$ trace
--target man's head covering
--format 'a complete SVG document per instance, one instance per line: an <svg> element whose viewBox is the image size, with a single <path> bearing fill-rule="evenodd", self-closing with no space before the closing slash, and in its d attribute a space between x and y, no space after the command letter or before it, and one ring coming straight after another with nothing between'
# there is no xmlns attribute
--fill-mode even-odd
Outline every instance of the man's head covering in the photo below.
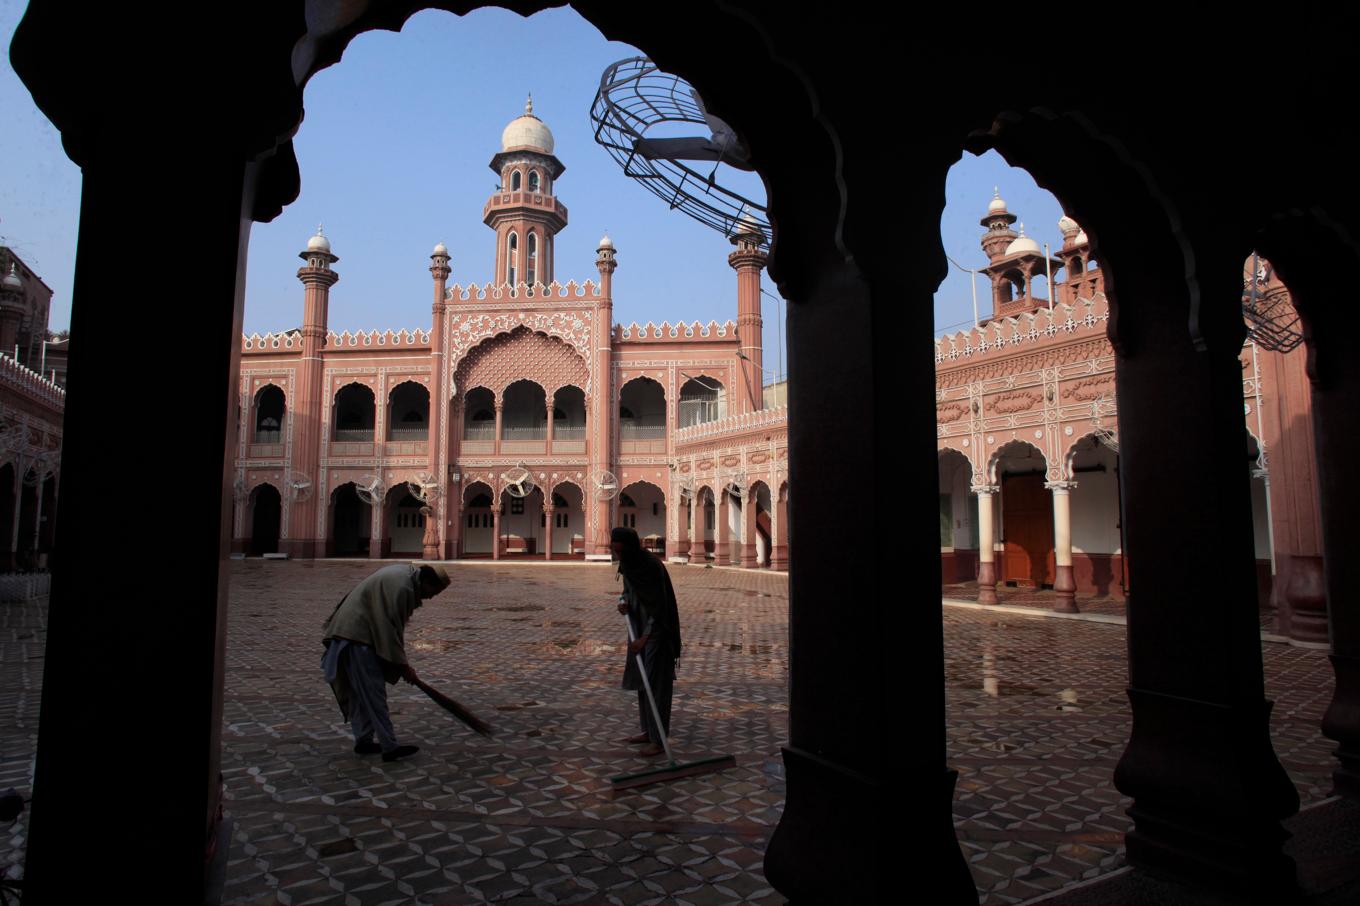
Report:
<svg viewBox="0 0 1360 906"><path fill-rule="evenodd" d="M616 527L611 530L611 542L620 542L623 547L621 558L630 558L642 552L640 539L635 529L627 527Z"/></svg>
<svg viewBox="0 0 1360 906"><path fill-rule="evenodd" d="M425 576L432 576L441 591L447 588L451 583L451 579L446 568L442 565L418 563L417 565Z"/></svg>

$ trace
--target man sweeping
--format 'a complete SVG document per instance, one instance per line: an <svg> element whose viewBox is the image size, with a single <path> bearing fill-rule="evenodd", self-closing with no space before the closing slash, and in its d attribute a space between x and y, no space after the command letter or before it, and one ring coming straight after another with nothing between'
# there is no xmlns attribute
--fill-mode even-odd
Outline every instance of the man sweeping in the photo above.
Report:
<svg viewBox="0 0 1360 906"><path fill-rule="evenodd" d="M387 763L415 754L418 746L397 744L387 705L386 683L395 684L399 678L416 685L420 681L408 662L404 647L404 629L414 610L449 586L451 580L443 566L396 564L378 570L360 582L343 599L323 625L325 650L322 663L325 680L331 685L344 717L352 723L356 754L380 754Z"/></svg>
<svg viewBox="0 0 1360 906"><path fill-rule="evenodd" d="M681 638L676 597L667 571L660 559L643 549L636 530L620 526L611 531L611 550L617 561L624 588L618 603L619 612L628 616L633 628L634 640L630 641L622 688L637 691L642 732L623 741L632 744L648 744L638 753L645 757L654 757L666 751L663 740L668 735L676 664L681 652ZM636 657L640 653L661 722L659 728L649 705Z"/></svg>

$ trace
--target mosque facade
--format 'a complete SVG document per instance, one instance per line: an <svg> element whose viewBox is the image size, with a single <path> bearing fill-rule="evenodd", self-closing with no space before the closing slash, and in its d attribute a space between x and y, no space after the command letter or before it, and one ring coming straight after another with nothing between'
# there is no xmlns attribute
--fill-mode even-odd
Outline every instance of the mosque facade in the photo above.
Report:
<svg viewBox="0 0 1360 906"><path fill-rule="evenodd" d="M529 107L507 126L491 163L501 185L485 204L482 220L495 233L494 280L482 285L450 283L451 257L441 242L431 254L432 316L429 330L339 333L327 329L327 306L339 259L319 229L301 254L304 316L299 330L242 338L239 443L235 483L234 549L237 554L455 558L607 558L610 527L633 526L650 548L672 559L782 569L787 563L787 409L764 405L761 333L762 238L753 223L738 229L728 261L736 276L735 321L615 324L612 281L617 251L608 236L601 239L589 280L558 280L553 239L568 224L568 210L554 190L562 171L551 132Z"/></svg>
<svg viewBox="0 0 1360 906"><path fill-rule="evenodd" d="M615 324L611 286L617 251L608 236L600 241L590 280L560 282L553 240L569 221L555 188L562 171L551 132L529 109L507 126L491 165L502 186L485 204L482 220L495 233L494 280L482 285L450 284L450 252L440 243L431 255L432 315L429 330L339 333L327 330L326 311L338 259L320 230L300 255L305 317L298 331L243 337L234 548L238 554L458 558L604 558L610 526L633 526L652 549L674 560L781 569L788 565L787 411L763 389L760 280L765 256L754 224L739 228L728 263L736 273L736 320L723 323ZM1073 611L1077 594L1124 598L1133 584L1123 550L1118 461L1119 425L1104 276L1078 223L1063 217L1060 243L1051 255L1023 230L998 194L980 222L991 306L974 328L935 339L942 580L947 584L978 580L981 601L994 601L1009 588L1052 589L1055 609ZM1251 477L1260 595L1275 605L1283 631L1310 638L1326 631L1304 352L1274 353L1249 340L1242 350L1244 423L1243 468ZM1263 268L1247 275L1262 294L1289 304L1284 285Z"/></svg>

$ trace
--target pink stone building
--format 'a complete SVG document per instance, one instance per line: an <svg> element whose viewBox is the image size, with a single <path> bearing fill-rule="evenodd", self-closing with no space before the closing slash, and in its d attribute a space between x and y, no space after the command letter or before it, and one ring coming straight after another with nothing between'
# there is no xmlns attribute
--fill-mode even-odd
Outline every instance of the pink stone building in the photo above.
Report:
<svg viewBox="0 0 1360 906"><path fill-rule="evenodd" d="M651 547L671 558L783 569L787 561L787 416L784 407L764 407L760 279L766 257L755 225L739 226L728 261L736 275L735 322L614 324L612 275L619 262L610 237L601 238L589 280L559 279L553 240L568 223L568 210L555 192L565 166L555 155L553 134L528 106L503 132L500 150L490 160L501 186L486 202L482 219L494 233L493 278L484 284L450 283L453 258L441 242L431 255L432 313L429 328L338 335L327 328L327 306L339 259L320 229L302 253L303 325L293 332L243 337L233 547L239 553L284 553L294 556L607 558L610 527L633 526Z"/></svg>
<svg viewBox="0 0 1360 906"><path fill-rule="evenodd" d="M982 246L988 260L978 273L990 279L991 311L981 313L977 327L935 340L942 577L944 584L979 579L981 601L996 602L998 588L1053 588L1056 609L1073 611L1075 593L1125 597L1138 568L1124 559L1118 463L1119 434L1114 351L1105 333L1110 316L1102 272L1079 225L1066 216L1058 223L1062 241L1050 256L1034 239L1012 229L1017 219L998 194L982 219ZM1244 425L1242 459L1222 467L1239 469L1251 485L1259 594L1277 608L1278 631L1306 644L1327 642L1310 396L1303 347L1284 353L1267 350L1249 338L1241 352ZM1256 273L1247 268L1246 281L1256 281L1258 293L1288 319L1293 312L1285 287L1263 262ZM1167 399L1164 417L1177 418L1176 400ZM1042 276L1052 300L1038 294L1035 282ZM1167 468L1176 468L1176 450L1166 450Z"/></svg>
<svg viewBox="0 0 1360 906"><path fill-rule="evenodd" d="M65 398L64 380L59 383L48 364L47 330L52 290L11 250L0 245L0 570L44 568L53 548ZM66 341L61 341L61 373L64 379Z"/></svg>

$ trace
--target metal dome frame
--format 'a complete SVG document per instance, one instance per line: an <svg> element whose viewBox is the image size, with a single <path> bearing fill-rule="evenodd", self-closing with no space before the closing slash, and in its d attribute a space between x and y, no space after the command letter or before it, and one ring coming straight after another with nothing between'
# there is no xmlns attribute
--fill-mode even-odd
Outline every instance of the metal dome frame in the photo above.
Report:
<svg viewBox="0 0 1360 906"><path fill-rule="evenodd" d="M625 175L637 181L669 205L732 239L743 219L755 225L760 233L759 246L768 249L771 233L767 207L723 186L714 179L721 164L749 170L744 153L726 125L706 111L696 91L680 77L660 71L646 56L620 60L605 69L590 113L595 139L621 166ZM713 165L705 174L678 158L645 155L638 150L639 140L656 140L647 132L664 123L692 123L705 135L713 134L711 140L695 139L694 143L708 145Z"/></svg>

